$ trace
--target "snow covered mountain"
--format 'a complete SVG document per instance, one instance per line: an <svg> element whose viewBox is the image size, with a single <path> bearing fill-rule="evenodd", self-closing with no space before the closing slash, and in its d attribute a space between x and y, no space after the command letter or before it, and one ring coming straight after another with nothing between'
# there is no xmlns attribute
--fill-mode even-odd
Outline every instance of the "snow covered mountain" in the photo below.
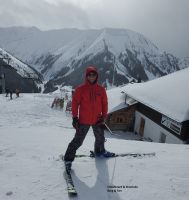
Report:
<svg viewBox="0 0 189 200"><path fill-rule="evenodd" d="M0 48L0 73L1 75L4 74L5 78L6 87L12 90L14 90L17 88L21 90L23 92L28 92L33 90L37 92L38 91L39 91L37 87L37 83L40 83L42 80L42 76L33 68L24 63L10 54L4 50Z"/></svg>
<svg viewBox="0 0 189 200"><path fill-rule="evenodd" d="M45 31L41 31L34 27L29 28L17 27L10 28L0 28L0 44L2 47L26 62L33 66L42 73L45 79L49 81L47 84L47 91L54 90L54 85L70 85L74 86L82 82L84 69L89 65L96 65L101 74L100 82L106 85L112 84L115 85L120 85L139 78L144 81L153 79L173 72L189 66L189 59L180 59L168 53L162 51L148 39L142 35L133 31L124 29L114 29L108 28L97 30L89 30L67 29Z"/></svg>

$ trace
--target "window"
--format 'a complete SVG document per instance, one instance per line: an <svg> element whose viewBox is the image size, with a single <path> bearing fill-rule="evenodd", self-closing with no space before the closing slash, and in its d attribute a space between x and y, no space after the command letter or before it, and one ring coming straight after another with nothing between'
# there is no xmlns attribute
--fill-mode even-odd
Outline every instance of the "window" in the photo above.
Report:
<svg viewBox="0 0 189 200"><path fill-rule="evenodd" d="M122 123L123 121L123 119L119 117L118 117L116 121L118 122L116 123Z"/></svg>
<svg viewBox="0 0 189 200"><path fill-rule="evenodd" d="M165 134L161 132L160 138L159 141L161 143L165 143L166 141L166 135Z"/></svg>

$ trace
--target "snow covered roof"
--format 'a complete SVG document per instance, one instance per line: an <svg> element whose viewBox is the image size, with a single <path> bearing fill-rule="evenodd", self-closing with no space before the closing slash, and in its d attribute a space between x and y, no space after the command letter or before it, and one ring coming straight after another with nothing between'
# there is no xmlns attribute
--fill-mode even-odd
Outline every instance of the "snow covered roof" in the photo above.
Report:
<svg viewBox="0 0 189 200"><path fill-rule="evenodd" d="M189 94L188 90L189 82L189 68L184 69L154 80L143 83L133 84L134 85L129 84L129 85L124 87L124 90L127 95L144 104L148 106L173 119L178 122L182 122L188 120L189 120Z"/></svg>
<svg viewBox="0 0 189 200"><path fill-rule="evenodd" d="M125 94L120 92L124 91L123 90L123 87L119 87L115 88L112 89L108 90L107 89L108 103L108 113L111 113L117 110L119 110L123 108L127 107L127 104L125 104Z"/></svg>

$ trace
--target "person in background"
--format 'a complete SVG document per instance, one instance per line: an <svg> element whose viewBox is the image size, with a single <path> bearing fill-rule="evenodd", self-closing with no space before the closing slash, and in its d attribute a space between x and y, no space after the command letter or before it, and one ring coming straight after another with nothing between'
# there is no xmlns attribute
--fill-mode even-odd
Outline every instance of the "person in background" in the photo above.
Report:
<svg viewBox="0 0 189 200"><path fill-rule="evenodd" d="M21 90L17 89L15 90L16 96L17 97L19 97L20 91Z"/></svg>
<svg viewBox="0 0 189 200"><path fill-rule="evenodd" d="M11 89L9 90L10 96L10 100L12 100L13 91Z"/></svg>
<svg viewBox="0 0 189 200"><path fill-rule="evenodd" d="M5 91L6 93L6 97L8 97L9 92L10 92L8 88L7 87Z"/></svg>

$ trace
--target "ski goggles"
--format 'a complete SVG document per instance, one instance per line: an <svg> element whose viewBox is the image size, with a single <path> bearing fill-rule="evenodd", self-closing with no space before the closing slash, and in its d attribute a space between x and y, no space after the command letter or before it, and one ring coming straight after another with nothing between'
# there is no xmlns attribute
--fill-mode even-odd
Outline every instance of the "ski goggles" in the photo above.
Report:
<svg viewBox="0 0 189 200"><path fill-rule="evenodd" d="M88 73L87 76L90 77L96 77L97 75L97 73Z"/></svg>

